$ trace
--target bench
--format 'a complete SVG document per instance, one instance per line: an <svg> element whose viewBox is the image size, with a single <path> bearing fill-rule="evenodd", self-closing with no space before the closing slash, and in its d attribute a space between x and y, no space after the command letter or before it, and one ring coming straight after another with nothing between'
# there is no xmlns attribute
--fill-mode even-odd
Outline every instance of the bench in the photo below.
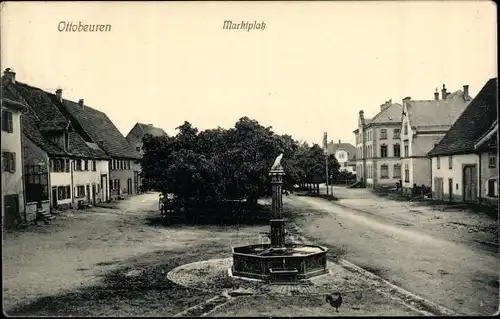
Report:
<svg viewBox="0 0 500 319"><path fill-rule="evenodd" d="M295 268L272 268L268 271L270 271L270 282L273 283L295 283L297 280L298 270Z"/></svg>

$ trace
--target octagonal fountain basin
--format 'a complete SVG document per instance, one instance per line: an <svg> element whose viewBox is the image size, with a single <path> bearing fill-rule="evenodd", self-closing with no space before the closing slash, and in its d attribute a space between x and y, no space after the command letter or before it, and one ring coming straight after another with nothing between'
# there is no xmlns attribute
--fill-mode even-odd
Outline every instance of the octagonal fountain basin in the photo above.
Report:
<svg viewBox="0 0 500 319"><path fill-rule="evenodd" d="M285 272L294 273L297 279L305 279L320 275L327 273L327 249L321 246L311 245L288 245L282 248L273 248L268 244L264 245L250 245L233 248L233 259L232 272L234 276L266 280L270 280L272 276L273 272Z"/></svg>

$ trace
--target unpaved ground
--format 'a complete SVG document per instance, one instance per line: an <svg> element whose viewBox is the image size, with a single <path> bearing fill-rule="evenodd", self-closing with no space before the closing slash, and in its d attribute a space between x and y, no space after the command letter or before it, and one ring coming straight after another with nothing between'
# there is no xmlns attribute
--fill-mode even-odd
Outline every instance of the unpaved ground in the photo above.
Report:
<svg viewBox="0 0 500 319"><path fill-rule="evenodd" d="M221 227L154 227L147 224L146 217L157 210L158 194L144 194L117 203L117 209L95 207L85 210L66 211L49 225L32 226L26 231L4 233L3 248L3 292L4 310L16 305L25 304L44 296L69 293L78 288L91 287L101 281L103 275L107 272L123 265L131 258L157 252L176 254L206 244L210 246L206 253L202 250L198 250L198 258L202 260L213 253L214 242L219 242L226 247L218 247L217 252L230 256L232 244L259 240L254 230L263 231L267 228L246 228L240 229Z"/></svg>
<svg viewBox="0 0 500 319"><path fill-rule="evenodd" d="M383 218L387 222L393 222L402 226L418 228L427 233L448 240L475 245L487 245L494 248L498 248L498 220L490 217L483 213L475 212L468 208L464 208L463 205L451 205L447 204L439 205L428 204L420 202L392 200L384 197L378 196L368 189L350 189L343 187L334 187L334 194L339 200L335 203L352 208L362 210L375 216ZM326 192L325 188L321 188L322 192Z"/></svg>
<svg viewBox="0 0 500 319"><path fill-rule="evenodd" d="M298 196L289 196L284 198L285 210L293 211L293 215L299 216L296 221L303 231L305 236L334 248L335 253L356 264L379 275L385 279L409 291L462 314L479 315L491 315L498 310L498 270L499 260L497 252L483 246L477 247L448 239L444 236L437 236L427 230L424 223L405 224L399 225L397 221L378 215L378 211L371 210L371 214L345 208L323 199ZM359 206L368 199L353 199ZM385 202L378 201L377 205L385 205ZM371 197L372 203L377 199Z"/></svg>

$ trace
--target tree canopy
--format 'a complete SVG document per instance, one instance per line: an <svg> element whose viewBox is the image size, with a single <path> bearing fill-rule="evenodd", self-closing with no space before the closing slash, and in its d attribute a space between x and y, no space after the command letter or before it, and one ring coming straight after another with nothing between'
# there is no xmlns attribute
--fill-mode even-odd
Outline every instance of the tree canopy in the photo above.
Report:
<svg viewBox="0 0 500 319"><path fill-rule="evenodd" d="M215 201L231 199L245 199L254 202L260 197L270 193L269 172L274 160L280 153L284 154L282 162L285 171L284 188L291 189L295 184L320 183L326 181L324 150L318 145L309 146L305 143L300 143L288 135L279 135L274 133L271 127L264 127L254 120L244 117L235 122L234 128L227 129L219 128L200 131L187 121L177 128L178 132L176 136L154 137L147 135L143 138L144 155L141 161L143 184L143 188L158 190L165 194L173 194L179 198L191 198L204 201ZM333 155L329 155L329 175L335 177L339 170L339 164Z"/></svg>

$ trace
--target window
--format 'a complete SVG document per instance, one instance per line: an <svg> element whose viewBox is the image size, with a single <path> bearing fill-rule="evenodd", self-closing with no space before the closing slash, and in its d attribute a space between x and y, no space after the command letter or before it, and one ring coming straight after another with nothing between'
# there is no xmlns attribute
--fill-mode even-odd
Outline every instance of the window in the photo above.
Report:
<svg viewBox="0 0 500 319"><path fill-rule="evenodd" d="M68 186L58 186L57 189L57 200L61 200L70 199L71 197L70 188L69 184Z"/></svg>
<svg viewBox="0 0 500 319"><path fill-rule="evenodd" d="M380 139L387 139L387 129L381 129L380 132Z"/></svg>
<svg viewBox="0 0 500 319"><path fill-rule="evenodd" d="M388 165L383 164L385 165L381 165L380 177L381 179L385 179L389 178L389 170Z"/></svg>
<svg viewBox="0 0 500 319"><path fill-rule="evenodd" d="M393 168L393 178L396 178L400 179L401 177L401 165L397 164L395 164Z"/></svg>
<svg viewBox="0 0 500 319"><path fill-rule="evenodd" d="M490 179L489 181L488 179L488 183L487 192L488 190L487 196L490 197L496 197L498 196L497 189L496 185L497 183L496 179Z"/></svg>
<svg viewBox="0 0 500 319"><path fill-rule="evenodd" d="M393 134L393 138L396 139L400 139L400 129L394 129Z"/></svg>
<svg viewBox="0 0 500 319"><path fill-rule="evenodd" d="M489 154L489 168L496 168L496 154L492 152L490 153Z"/></svg>
<svg viewBox="0 0 500 319"><path fill-rule="evenodd" d="M82 171L82 161L80 160L75 160L75 171Z"/></svg>
<svg viewBox="0 0 500 319"><path fill-rule="evenodd" d="M2 155L3 155L3 159L4 167L3 166L4 172L8 172L12 173L16 172L16 153L10 152L3 152Z"/></svg>
<svg viewBox="0 0 500 319"><path fill-rule="evenodd" d="M138 145L136 148L137 153L138 151L139 153L141 149ZM357 135L356 137L356 143L357 141Z"/></svg>
<svg viewBox="0 0 500 319"><path fill-rule="evenodd" d="M409 175L409 168L408 164L405 164L405 181L406 183L410 182L409 177L410 173Z"/></svg>
<svg viewBox="0 0 500 319"><path fill-rule="evenodd" d="M92 162L92 171L96 171L96 162L94 159Z"/></svg>
<svg viewBox="0 0 500 319"><path fill-rule="evenodd" d="M49 194L48 173L45 165L25 165L25 194L27 203L31 203L49 199Z"/></svg>
<svg viewBox="0 0 500 319"><path fill-rule="evenodd" d="M404 145L404 152L403 157L408 157L409 155L409 149L408 145Z"/></svg>
<svg viewBox="0 0 500 319"><path fill-rule="evenodd" d="M84 160L84 170L87 171L89 170L89 164L88 160Z"/></svg>
<svg viewBox="0 0 500 319"><path fill-rule="evenodd" d="M406 122L404 125L404 135L407 135L408 133L408 126Z"/></svg>
<svg viewBox="0 0 500 319"><path fill-rule="evenodd" d="M75 197L79 198L84 197L85 197L85 186L83 185L77 185L76 190Z"/></svg>
<svg viewBox="0 0 500 319"><path fill-rule="evenodd" d="M5 110L4 110L2 112L2 131L4 131L8 133L13 133L13 113Z"/></svg>
<svg viewBox="0 0 500 319"><path fill-rule="evenodd" d="M383 157L387 157L388 153L387 155L387 145L382 145L380 149L380 156Z"/></svg>
<svg viewBox="0 0 500 319"><path fill-rule="evenodd" d="M114 183L113 182L115 181L111 180L110 180L109 184L110 182L109 186L110 190L114 190Z"/></svg>
<svg viewBox="0 0 500 319"><path fill-rule="evenodd" d="M437 169L440 169L441 164L440 166L441 163L440 162L440 157L439 156L436 158L437 164Z"/></svg>
<svg viewBox="0 0 500 319"><path fill-rule="evenodd" d="M127 169L130 170L131 168L131 162L129 159L127 162Z"/></svg>
<svg viewBox="0 0 500 319"><path fill-rule="evenodd" d="M453 164L452 157L451 155L449 156L448 157L448 165L449 169L452 169L453 168Z"/></svg>
<svg viewBox="0 0 500 319"><path fill-rule="evenodd" d="M65 161L65 171L68 172L70 171L70 161L71 160L67 159Z"/></svg>
<svg viewBox="0 0 500 319"><path fill-rule="evenodd" d="M401 157L400 146L399 144L394 144L393 147L393 151L394 157Z"/></svg>

